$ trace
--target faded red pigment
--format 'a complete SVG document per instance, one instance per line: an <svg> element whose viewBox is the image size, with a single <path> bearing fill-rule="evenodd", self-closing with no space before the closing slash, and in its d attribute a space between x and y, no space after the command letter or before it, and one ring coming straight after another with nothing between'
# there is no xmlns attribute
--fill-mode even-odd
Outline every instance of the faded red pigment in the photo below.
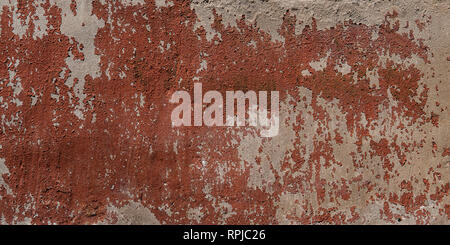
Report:
<svg viewBox="0 0 450 245"><path fill-rule="evenodd" d="M300 86L310 90L313 121L321 123L318 132L327 128L330 115L318 103L318 97L330 103L334 101L345 115L346 129L359 139L356 152L351 155L354 168L370 168L370 159L380 159L383 170L372 174L387 184L395 174L394 166L416 164L407 160L403 154L421 148L421 141L411 140L407 146L385 139L373 140L368 129L361 124L362 112L369 124L380 117L380 105L386 105L389 92L398 103L391 115L410 118L410 124L439 126L439 119L423 111L430 88L419 90L419 80L424 76L416 66L396 66L389 59L385 66L380 65L380 54L394 54L403 59L416 55L427 64L429 56L427 47L411 33L399 35L395 12L388 14L382 26L369 26L348 21L325 30L318 30L314 21L299 34L295 34L296 19L287 12L279 32L286 42L274 42L269 35L242 19L233 27L223 25L217 13L212 26L220 35L207 42L205 30L201 27L193 32L196 16L187 1L176 1L173 6L157 9L153 3L125 7L116 1L111 1L114 11L109 12L99 1L93 1L93 14L109 23L99 29L95 38L95 54L100 56L100 77L85 76L84 101L68 97L75 89L64 84L71 75L65 60L71 53L77 60L84 61L83 46L60 32L61 9L46 2L44 6L49 34L37 39L32 38L33 24L21 38L13 33L11 12L5 7L1 16L0 63L0 96L9 103L14 93L12 86L7 86L11 71L21 79L22 92L15 97L24 103L20 107L12 102L0 108L4 120L20 122L14 125L3 123L0 132L0 155L10 173L2 176L9 189L0 186L0 214L6 224L30 219L33 224L88 224L100 222L108 216L108 205L121 207L131 200L140 203L151 211L161 224L217 224L227 210L216 208L221 201L230 204L233 212L226 217L226 224L277 224L276 214L281 193L317 193L286 215L293 223L353 223L361 218L357 205L340 207L339 202L348 200L355 187L368 194L367 203L376 199L383 200L382 208L373 214L386 222L395 222L398 218L391 211L392 205L399 205L419 223L428 223L431 214L419 208L429 201L441 203L448 194L449 183L421 192L415 191L413 179L405 179L401 184L401 194L378 189L377 185L359 175L351 178L323 176L321 170L333 168L341 164L333 155L332 144L343 144L343 136L327 134L324 140L312 140L313 152L305 159L304 135L296 133L293 150L284 153L281 164L284 175L275 174L275 182L269 182L271 193L262 188L248 188L250 162L241 161L238 150L230 144L243 140L236 132L246 135L252 133L243 128L230 130L225 127L171 127L170 114L175 105L168 103L172 93L179 90L193 91L194 77L199 77L204 90L280 91L280 102L291 97L291 109L295 110L297 100L309 103L297 90ZM36 10L28 1L18 1L23 18L32 16ZM308 65L328 53L327 67L317 72ZM345 60L354 72L344 75L333 69L340 60ZM379 86L371 86L364 73L378 68ZM199 220L188 219L189 207L200 207L205 215ZM426 169L433 177L419 181L434 184L441 174L438 169ZM293 130L298 133L307 126L300 114L295 120ZM84 120L73 114L74 106L85 103ZM218 168L225 163L230 167L223 177L226 181L218 181ZM361 154L362 139L370 139L370 154ZM201 152L213 160L203 166ZM208 69L197 71L203 59L208 63ZM323 204L326 198L338 204L330 208ZM450 217L449 205L439 214ZM160 47L161 41L171 46L162 52ZM424 29L427 23L408 23ZM135 93L145 98L145 106L140 106L140 98ZM35 105L31 105L36 93L40 97ZM17 67L11 66L15 59L21 60ZM302 76L302 70L308 70L311 76ZM57 92L61 95L57 101L51 97ZM371 35L374 30L379 31L376 40ZM72 9L76 15L76 4L73 0ZM400 161L394 161L389 156L395 155ZM161 209L169 206L171 214ZM303 169L300 174L293 175L298 169Z"/></svg>

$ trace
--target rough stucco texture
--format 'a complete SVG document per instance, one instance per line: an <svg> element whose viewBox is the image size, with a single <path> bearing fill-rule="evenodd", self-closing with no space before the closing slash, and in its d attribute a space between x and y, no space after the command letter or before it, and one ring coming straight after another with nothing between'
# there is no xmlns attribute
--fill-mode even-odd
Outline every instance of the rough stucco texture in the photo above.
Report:
<svg viewBox="0 0 450 245"><path fill-rule="evenodd" d="M450 45L450 0L353 1L261 0L211 0L207 1L157 0L35 0L0 0L0 224L450 224L449 180L450 176ZM170 96L179 89L192 92L194 81L202 82L204 90L280 91L280 131L277 137L263 138L254 127L172 127L170 116L175 105L169 103Z"/></svg>

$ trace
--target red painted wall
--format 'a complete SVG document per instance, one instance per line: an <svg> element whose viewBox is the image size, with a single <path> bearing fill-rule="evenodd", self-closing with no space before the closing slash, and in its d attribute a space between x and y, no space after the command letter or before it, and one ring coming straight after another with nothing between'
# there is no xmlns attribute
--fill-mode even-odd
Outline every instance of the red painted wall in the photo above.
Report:
<svg viewBox="0 0 450 245"><path fill-rule="evenodd" d="M321 16L303 17L291 9L285 8L274 35L263 28L261 19L237 16L234 25L227 24L219 9L210 8L210 26L201 22L199 6L188 1L136 2L104 1L72 1L68 3L49 1L15 1L1 5L0 68L0 221L6 224L154 223L167 224L289 224L448 223L450 215L449 196L449 148L448 81L449 49L444 44L449 39L435 30L445 26L430 11L416 18L404 16L409 10L387 5L373 23L350 18L323 28ZM201 82L204 90L280 91L280 134L272 138L261 138L257 130L251 127L172 127L170 116L175 105L169 103L170 96L179 89L192 92L194 81ZM430 9L437 7L424 2Z"/></svg>

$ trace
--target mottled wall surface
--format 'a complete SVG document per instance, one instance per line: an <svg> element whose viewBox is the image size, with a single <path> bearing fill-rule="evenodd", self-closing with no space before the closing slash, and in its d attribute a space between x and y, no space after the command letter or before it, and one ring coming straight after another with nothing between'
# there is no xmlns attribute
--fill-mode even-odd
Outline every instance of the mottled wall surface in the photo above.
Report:
<svg viewBox="0 0 450 245"><path fill-rule="evenodd" d="M450 0L353 1L264 0L169 0L0 0L0 224L355 224L450 224L450 113ZM170 115L175 106L168 101L177 90L193 91L194 82L202 82L204 90L280 91L280 130L278 136L263 139L256 127L172 127Z"/></svg>

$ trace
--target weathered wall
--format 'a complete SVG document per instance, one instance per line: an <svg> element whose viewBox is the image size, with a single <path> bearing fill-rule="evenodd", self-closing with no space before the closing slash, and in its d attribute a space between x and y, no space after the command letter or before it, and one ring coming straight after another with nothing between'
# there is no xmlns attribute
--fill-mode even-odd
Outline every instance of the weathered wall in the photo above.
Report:
<svg viewBox="0 0 450 245"><path fill-rule="evenodd" d="M450 212L449 192L450 166L450 80L450 0L353 1L263 0L182 1L178 0L66 0L0 0L0 224L78 224L82 223L175 224L449 224ZM170 115L174 106L168 102L172 93L178 90L192 90L194 81L202 82L204 90L231 90L280 91L280 134L272 138L261 138L254 127L171 127Z"/></svg>

